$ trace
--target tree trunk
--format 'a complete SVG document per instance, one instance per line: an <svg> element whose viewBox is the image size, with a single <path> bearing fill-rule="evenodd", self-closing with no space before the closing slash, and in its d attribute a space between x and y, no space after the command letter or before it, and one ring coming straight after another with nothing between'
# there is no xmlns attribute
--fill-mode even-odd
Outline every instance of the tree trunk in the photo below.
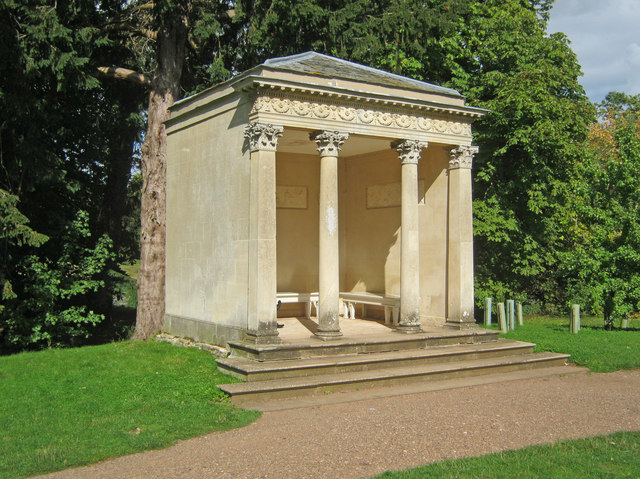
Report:
<svg viewBox="0 0 640 479"><path fill-rule="evenodd" d="M184 58L184 51L187 34L187 22L185 16L160 29L158 36L157 64L152 81L152 86L149 98L147 134L142 148L141 169L143 180L141 206L140 266L138 284L138 302L135 333L134 339L147 338L160 332L164 322L165 290L166 182L166 156L167 142L164 122L169 118L169 108L178 96Z"/></svg>

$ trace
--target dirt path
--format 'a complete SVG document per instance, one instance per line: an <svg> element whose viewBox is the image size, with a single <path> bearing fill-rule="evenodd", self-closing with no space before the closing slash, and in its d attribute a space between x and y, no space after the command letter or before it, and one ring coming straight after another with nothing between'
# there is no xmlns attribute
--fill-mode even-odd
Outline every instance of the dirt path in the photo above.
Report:
<svg viewBox="0 0 640 479"><path fill-rule="evenodd" d="M187 440L167 449L125 456L90 466L43 476L50 478L340 478L366 478L390 469L403 469L449 458L478 455L564 439L585 437L623 430L640 430L640 370L603 374L581 374L514 381L362 401L264 413L258 421L244 428Z"/></svg>

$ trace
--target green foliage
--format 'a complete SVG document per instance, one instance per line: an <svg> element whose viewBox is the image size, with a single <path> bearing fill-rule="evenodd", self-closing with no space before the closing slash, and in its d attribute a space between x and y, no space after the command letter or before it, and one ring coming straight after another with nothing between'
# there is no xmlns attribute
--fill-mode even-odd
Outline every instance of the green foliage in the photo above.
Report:
<svg viewBox="0 0 640 479"><path fill-rule="evenodd" d="M107 262L113 259L112 241L104 235L94 243L87 241L92 237L88 225L88 214L79 210L76 220L71 223L63 234L60 253L56 264L35 254L24 257L18 265L13 297L5 299L4 308L0 314L2 337L1 351L6 352L21 349L57 346L77 343L78 339L88 339L92 327L103 320L104 316L87 308L88 298L106 285L101 277L105 271Z"/></svg>
<svg viewBox="0 0 640 479"><path fill-rule="evenodd" d="M206 352L153 342L122 342L100 346L24 353L0 358L0 452L0 478L19 478L96 462L106 458L166 447L180 440L214 431L243 426L256 419L259 413L241 410L231 405L215 384L233 382L231 378L220 373L212 356Z"/></svg>
<svg viewBox="0 0 640 479"><path fill-rule="evenodd" d="M376 478L382 479L412 479L435 478L441 479L486 478L529 478L534 479L543 477L568 479L638 477L640 473L640 463L636 460L640 450L640 432L619 432L614 434L583 439L562 441L549 445L535 446L477 457L445 461L404 471L386 472Z"/></svg>
<svg viewBox="0 0 640 479"><path fill-rule="evenodd" d="M504 295L554 304L564 301L557 280L561 273L555 253L564 247L563 238L572 174L583 154L581 146L594 113L578 81L580 70L576 57L562 34L546 35L546 22L540 14L545 5L523 7L520 2L491 1L476 3L461 40L460 55L455 58L464 74L455 74L450 84L468 94L471 102L491 110L486 116L475 123L475 140L481 149L474 166L474 222L476 241L476 284L479 302L485 295L504 299ZM461 48L465 43L472 47L466 51Z"/></svg>
<svg viewBox="0 0 640 479"><path fill-rule="evenodd" d="M37 247L47 241L47 237L34 231L28 226L29 220L17 209L18 197L0 189L0 246L2 254L0 265L0 285L2 292L0 299L0 315L4 308L4 301L17 298L11 283L11 277L19 257L20 247ZM3 330L0 326L0 335Z"/></svg>
<svg viewBox="0 0 640 479"><path fill-rule="evenodd" d="M324 2L313 0L290 2L282 0L268 1L239 1L237 21L248 26L239 47L242 54L238 64L240 70L250 67L270 57L299 53L308 50L314 50L401 74L436 82L446 81L449 72L443 65L448 46L446 39L453 38L457 33L459 14L468 11L467 0L431 0L427 2L414 0L386 1L359 0Z"/></svg>
<svg viewBox="0 0 640 479"><path fill-rule="evenodd" d="M127 184L135 161L134 146L139 139L143 117L140 113L144 92L141 87L108 80L98 81L96 66L119 64L127 55L123 44L110 40L109 16L121 12L124 4L76 1L52 2L42 0L14 1L0 1L0 159L0 188L7 194L2 196L2 213L12 225L5 227L3 261L0 274L6 289L0 321L0 354L24 347L32 348L58 344L76 344L87 339L99 321L112 321L109 294L113 288L107 270L116 268L115 259L122 261L138 254L137 226L123 227L122 220L130 208L126 201ZM17 241L19 236L7 237L7 231L19 234L19 226L27 223L8 214L8 197L29 222L28 227L49 239L37 244Z"/></svg>
<svg viewBox="0 0 640 479"><path fill-rule="evenodd" d="M637 173L640 168L640 98L615 93L609 95L601 108L601 121L593 125L590 131L587 154L577 168L576 180L573 185L572 208L572 223L567 226L571 241L569 249L559 256L567 272L567 287L575 301L594 313L604 314L606 324L610 326L640 310L640 193L640 180Z"/></svg>

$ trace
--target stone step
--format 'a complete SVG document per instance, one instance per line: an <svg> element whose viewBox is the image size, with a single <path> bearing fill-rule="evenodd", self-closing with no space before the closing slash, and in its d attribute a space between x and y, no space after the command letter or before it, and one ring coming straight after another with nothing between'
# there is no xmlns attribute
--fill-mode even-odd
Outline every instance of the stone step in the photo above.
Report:
<svg viewBox="0 0 640 479"><path fill-rule="evenodd" d="M328 394L340 391L351 391L367 388L448 379L545 367L563 366L570 355L553 353L531 353L528 354L421 365L403 366L379 369L313 376L297 377L219 385L220 389L231 396L233 403L240 405L246 402L320 394Z"/></svg>
<svg viewBox="0 0 640 479"><path fill-rule="evenodd" d="M245 358L229 358L217 360L220 371L246 381L261 381L282 378L343 373L404 366L410 366L466 360L531 353L535 344L504 339L500 339L494 342L448 346L438 346L427 349L403 350L308 358L292 360L268 361L260 362Z"/></svg>
<svg viewBox="0 0 640 479"><path fill-rule="evenodd" d="M365 336L357 338L343 338L331 341L319 341L316 337L289 343L273 344L252 344L241 342L229 342L232 357L242 357L259 361L272 361L365 353L370 353L401 350L422 349L439 346L462 344L470 344L492 342L498 339L499 331L478 329L470 331L455 331L442 328L442 330L416 334L391 333L383 336Z"/></svg>
<svg viewBox="0 0 640 479"><path fill-rule="evenodd" d="M263 411L275 411L349 402L422 393L441 390L477 386L494 383L524 380L553 376L562 376L570 374L585 374L589 372L588 368L581 367L571 364L552 367L544 367L462 377L432 381L423 381L384 387L359 388L355 390L338 392L330 394L312 395L283 398L257 400L245 399L242 403L243 408Z"/></svg>

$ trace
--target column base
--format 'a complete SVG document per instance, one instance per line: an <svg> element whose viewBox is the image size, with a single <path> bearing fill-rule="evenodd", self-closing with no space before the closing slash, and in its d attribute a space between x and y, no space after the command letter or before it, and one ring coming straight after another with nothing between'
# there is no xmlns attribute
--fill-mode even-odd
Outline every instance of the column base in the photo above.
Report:
<svg viewBox="0 0 640 479"><path fill-rule="evenodd" d="M325 341L335 340L339 339L343 336L342 332L338 330L339 331L318 331L311 337L314 338L319 339Z"/></svg>
<svg viewBox="0 0 640 479"><path fill-rule="evenodd" d="M466 330L479 329L479 327L475 321L471 322L472 321L463 321L447 320L444 326L447 328L458 330Z"/></svg>
<svg viewBox="0 0 640 479"><path fill-rule="evenodd" d="M244 337L244 341L254 344L278 344L282 342L281 338L279 336L277 331L270 334L258 333L251 331L246 331Z"/></svg>
<svg viewBox="0 0 640 479"><path fill-rule="evenodd" d="M422 333L423 331L421 327L422 326L418 324L416 325L405 325L399 324L393 331L398 332L396 333L411 334Z"/></svg>

